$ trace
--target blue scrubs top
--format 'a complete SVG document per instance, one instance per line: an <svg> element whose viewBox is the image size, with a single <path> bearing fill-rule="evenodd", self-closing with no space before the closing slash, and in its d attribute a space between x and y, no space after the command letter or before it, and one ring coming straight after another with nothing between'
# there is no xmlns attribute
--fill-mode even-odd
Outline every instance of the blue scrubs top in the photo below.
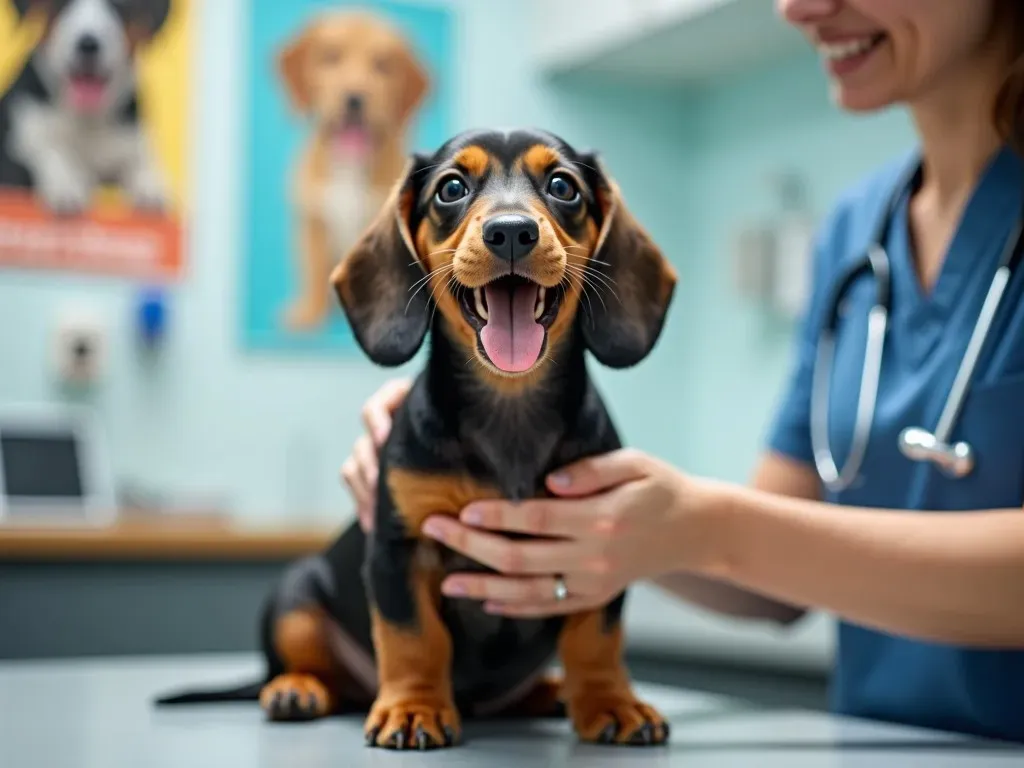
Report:
<svg viewBox="0 0 1024 768"><path fill-rule="evenodd" d="M977 457L973 474L958 480L947 478L930 463L908 461L898 449L898 434L909 425L934 430L1004 247L1023 205L1024 164L1008 147L991 160L963 214L936 284L930 292L923 291L914 269L907 218L909 191L898 187L919 159L916 151L884 167L848 190L828 217L816 243L810 302L799 333L792 374L768 438L770 449L814 465L810 431L811 375L818 333L833 280L844 264L863 255L893 194L900 196L886 244L892 270L892 302L873 427L859 477L849 489L825 498L837 504L906 509L910 512L1022 507L1024 497L1024 267L1013 276L976 369L974 381L951 440L968 440ZM1024 742L1024 652L978 649L905 639L841 621L831 695L832 708L841 713ZM868 310L875 300L875 284L867 273L848 290L837 333L830 402L830 442L837 467L842 467L849 453L866 344ZM1007 605L1005 611L1024 610L1022 605Z"/></svg>

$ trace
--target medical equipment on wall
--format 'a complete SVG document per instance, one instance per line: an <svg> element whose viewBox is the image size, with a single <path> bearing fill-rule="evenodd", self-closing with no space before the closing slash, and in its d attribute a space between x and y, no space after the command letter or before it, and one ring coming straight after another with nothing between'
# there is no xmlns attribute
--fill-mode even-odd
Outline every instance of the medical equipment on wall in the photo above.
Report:
<svg viewBox="0 0 1024 768"><path fill-rule="evenodd" d="M830 491L840 491L849 487L856 477L864 457L872 425L891 298L891 274L889 258L884 246L896 207L907 185L899 184L880 219L870 246L860 258L853 261L837 279L825 308L812 379L811 434L815 462L819 476ZM963 478L973 470L976 458L972 446L965 441L949 442L966 397L976 364L1006 287L1024 252L1022 234L1023 219L1019 218L1005 246L952 386L934 431L919 427L907 427L899 434L899 449L910 460L933 462L950 477ZM843 298L853 283L864 275L872 276L875 282L875 301L868 315L867 341L850 452L842 470L836 466L828 441L828 411L829 387L836 332ZM912 167L913 175L905 181L916 182L920 172L920 165Z"/></svg>
<svg viewBox="0 0 1024 768"><path fill-rule="evenodd" d="M739 231L734 246L734 285L740 294L765 306L775 313L789 319L797 319L805 308L810 289L810 270L816 224L805 204L804 182L797 174L781 173L768 178L780 211L768 219L745 226Z"/></svg>

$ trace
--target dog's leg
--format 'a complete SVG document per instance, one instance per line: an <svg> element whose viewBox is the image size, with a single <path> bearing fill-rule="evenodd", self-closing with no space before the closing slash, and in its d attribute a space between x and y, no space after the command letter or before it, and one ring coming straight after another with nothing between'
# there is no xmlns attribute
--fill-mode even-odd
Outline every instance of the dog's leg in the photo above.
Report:
<svg viewBox="0 0 1024 768"><path fill-rule="evenodd" d="M367 745L399 749L426 749L455 745L460 738L461 724L451 687L452 640L439 614L441 571L439 563L430 559L431 545L412 539L399 539L396 531L390 540L379 538L372 550L368 564L368 574L373 634L379 674L379 693L365 724Z"/></svg>
<svg viewBox="0 0 1024 768"><path fill-rule="evenodd" d="M125 181L126 190L134 207L141 210L160 212L168 207L168 195L164 179L149 143L141 129L135 137L135 143Z"/></svg>
<svg viewBox="0 0 1024 768"><path fill-rule="evenodd" d="M33 179L33 194L53 213L71 215L80 213L88 207L91 201L92 185L90 177L73 148L68 146L63 137L62 124L63 114L25 97L11 102L11 133L6 150L29 170Z"/></svg>
<svg viewBox="0 0 1024 768"><path fill-rule="evenodd" d="M276 619L272 631L273 647L285 670L266 685L260 693L260 704L269 719L280 721L312 720L337 712L346 687L352 683L332 652L329 636L329 619L320 609L304 608L291 611Z"/></svg>
<svg viewBox="0 0 1024 768"><path fill-rule="evenodd" d="M294 331L307 331L318 327L326 320L329 304L330 245L326 225L322 220L308 213L302 213L299 223L300 236L295 255L300 268L298 297L286 311L284 317L285 326Z"/></svg>
<svg viewBox="0 0 1024 768"><path fill-rule="evenodd" d="M623 643L621 616L624 595L620 595L613 603L605 608L568 616L559 641L559 653L565 672L565 696L569 716L579 737L587 742L646 745L664 743L668 737L668 726L656 710L638 699L633 693L630 679L622 657Z"/></svg>

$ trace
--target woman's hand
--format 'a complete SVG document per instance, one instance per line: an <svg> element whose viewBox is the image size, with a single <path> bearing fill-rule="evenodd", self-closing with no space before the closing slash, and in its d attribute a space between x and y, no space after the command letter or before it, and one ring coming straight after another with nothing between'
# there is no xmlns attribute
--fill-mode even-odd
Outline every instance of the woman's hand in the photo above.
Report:
<svg viewBox="0 0 1024 768"><path fill-rule="evenodd" d="M343 464L340 473L356 504L356 511L363 531L369 531L372 527L379 466L378 461L378 452L390 433L393 415L408 393L412 383L410 379L394 379L387 382L368 399L362 410L362 418L366 432L357 439L352 453Z"/></svg>
<svg viewBox="0 0 1024 768"><path fill-rule="evenodd" d="M488 611L516 617L538 617L579 611L603 605L634 581L684 569L696 563L702 546L699 509L710 508L710 488L643 453L627 449L580 461L551 476L547 484L552 492L564 498L532 500L516 504L499 501L477 502L465 508L459 521L442 515L426 520L423 532L464 555L498 571L502 575L452 574L441 587L446 595L483 600ZM487 530L523 533L549 539L513 541ZM564 600L555 600L557 576L563 577L568 594Z"/></svg>

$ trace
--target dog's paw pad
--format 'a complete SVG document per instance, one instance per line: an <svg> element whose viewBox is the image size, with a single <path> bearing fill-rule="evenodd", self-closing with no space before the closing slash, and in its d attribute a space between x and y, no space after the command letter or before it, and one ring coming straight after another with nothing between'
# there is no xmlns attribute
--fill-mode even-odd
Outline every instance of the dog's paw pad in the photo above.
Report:
<svg viewBox="0 0 1024 768"><path fill-rule="evenodd" d="M446 703L411 702L411 703L375 704L367 720L365 731L367 745L397 750L432 750L456 745L460 729L459 716L454 707Z"/></svg>
<svg viewBox="0 0 1024 768"><path fill-rule="evenodd" d="M582 740L599 744L613 744L643 746L661 745L668 741L669 727L659 713L651 707L628 696L591 696L572 703L570 709L575 730Z"/></svg>
<svg viewBox="0 0 1024 768"><path fill-rule="evenodd" d="M323 683L313 676L301 674L285 674L277 677L261 690L260 703L268 718L275 721L304 721L326 716L330 705L330 695Z"/></svg>

